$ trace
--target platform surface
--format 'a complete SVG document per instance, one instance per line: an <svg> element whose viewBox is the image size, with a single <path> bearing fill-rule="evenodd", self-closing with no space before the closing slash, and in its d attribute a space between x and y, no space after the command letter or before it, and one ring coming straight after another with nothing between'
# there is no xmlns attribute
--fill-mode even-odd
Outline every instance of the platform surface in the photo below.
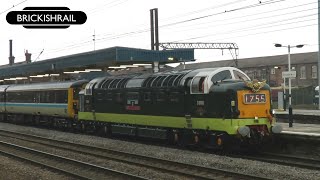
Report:
<svg viewBox="0 0 320 180"><path fill-rule="evenodd" d="M282 126L283 130L281 133L288 134L306 135L315 136L319 136L320 139L320 124L309 124L293 123L293 126L291 127L290 128L288 123L276 123Z"/></svg>
<svg viewBox="0 0 320 180"><path fill-rule="evenodd" d="M320 116L320 110L311 110L297 109L293 109L292 112L292 114L307 115ZM289 114L288 109L286 111L282 110L275 109L273 110L274 114L288 114L288 112Z"/></svg>

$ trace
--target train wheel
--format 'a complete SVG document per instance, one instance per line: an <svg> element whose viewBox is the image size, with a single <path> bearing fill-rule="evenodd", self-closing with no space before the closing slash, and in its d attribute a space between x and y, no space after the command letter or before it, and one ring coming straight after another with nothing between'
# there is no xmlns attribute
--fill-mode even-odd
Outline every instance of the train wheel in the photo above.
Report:
<svg viewBox="0 0 320 180"><path fill-rule="evenodd" d="M106 136L109 137L113 136L112 135L112 128L111 124L107 124L107 132Z"/></svg>
<svg viewBox="0 0 320 180"><path fill-rule="evenodd" d="M81 131L82 133L86 133L86 126L84 122L81 122Z"/></svg>
<svg viewBox="0 0 320 180"><path fill-rule="evenodd" d="M167 132L167 142L170 146L171 145L177 144L178 140L178 136L176 132L174 131L176 130L168 129Z"/></svg>
<svg viewBox="0 0 320 180"><path fill-rule="evenodd" d="M73 121L72 120L68 120L67 123L67 130L71 132L74 132Z"/></svg>

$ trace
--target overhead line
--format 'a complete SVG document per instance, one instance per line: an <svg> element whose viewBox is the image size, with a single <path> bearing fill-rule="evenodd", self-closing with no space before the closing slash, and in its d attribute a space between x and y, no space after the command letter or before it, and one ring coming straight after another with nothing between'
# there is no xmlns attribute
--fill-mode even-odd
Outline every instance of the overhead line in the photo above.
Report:
<svg viewBox="0 0 320 180"><path fill-rule="evenodd" d="M255 4L242 7L230 10L225 10L227 11L212 14L204 16L194 18L185 20L172 23L163 25L159 27L164 27L171 26L184 23L193 21L201 19L206 18L217 15L224 14L230 12L232 12L240 10L247 9L260 6L276 3L281 2L286 0L279 0L275 1L271 0L260 4L259 2L259 4Z"/></svg>
<svg viewBox="0 0 320 180"><path fill-rule="evenodd" d="M215 24L214 27L221 26L223 26L233 24L237 24L250 21L254 21L264 19L271 18L279 16L289 15L298 13L312 10L316 10L318 8L311 8L309 9L302 10L300 11L296 11L288 13L279 14L270 16L261 17L252 19L248 19L241 21L231 22L229 23ZM252 15L249 15L245 16L238 17L234 18L230 18L232 19L236 19L245 17L249 16L253 16ZM215 23L221 21L227 21L231 19L226 19L224 20L220 20L213 22ZM209 24L207 23L200 23L203 24ZM192 28L195 29L199 29L197 28ZM196 26L194 25L193 25L191 26ZM257 15L256 13L255 15ZM210 24L212 24L211 22ZM197 25L199 25L198 23Z"/></svg>
<svg viewBox="0 0 320 180"><path fill-rule="evenodd" d="M109 37L102 38L96 39L97 41L106 40L115 39L125 37L132 35L139 34L147 32L148 32L151 30L146 28L141 30L133 31ZM239 10L251 8L264 5L281 2L286 0L281 0L273 1L275 0L271 0L260 4L251 5L242 7L241 8L233 9L228 11L222 12L224 13L233 11L237 11ZM196 18L193 18L192 21L199 19L200 19L212 16L217 14L212 14L210 15L204 16ZM82 44L86 44L92 41L88 41L80 44L77 44L69 46L70 47L74 48L74 46L78 46ZM191 20L186 20L184 21L176 22L176 23L172 23L172 25L176 25L178 22L179 24L181 23L188 22ZM164 26L168 26L171 24L166 24L168 25L164 25Z"/></svg>
<svg viewBox="0 0 320 180"><path fill-rule="evenodd" d="M0 11L0 15L4 13L17 6L29 0L25 0L23 1L22 1L5 10L1 12Z"/></svg>
<svg viewBox="0 0 320 180"><path fill-rule="evenodd" d="M159 26L162 27L166 27L176 25L177 23L181 24L182 23L189 22L189 20L185 20L183 21L177 22L165 25ZM144 28L146 29L140 30L129 32L130 34L134 34L135 32L139 33L142 32L146 32L150 31L149 28ZM284 0L278 0L274 2L274 0L271 0L264 3L272 4L270 3L275 3L283 1L286 1ZM217 15L227 13L225 12L221 12L219 13L208 15L205 17L210 16ZM245 7L237 8L239 10L244 9L249 7L247 6L243 6ZM204 17L203 15L202 17L194 18L192 19L195 20L200 19ZM258 6L264 5L268 5L266 4L258 4ZM124 33L122 34L126 34L128 33ZM105 38L101 38L99 39L103 39ZM254 5L249 5L252 6ZM109 38L111 37L106 37ZM252 8L251 6L250 8Z"/></svg>
<svg viewBox="0 0 320 180"><path fill-rule="evenodd" d="M268 28L278 26L288 25L291 24L295 24L303 22L311 21L316 20L316 18L312 18L314 19L303 20L286 23L284 23L277 25L271 25L273 24L282 23L280 22L275 22L277 21L270 23L266 23L254 26L255 27L248 27L235 30L225 32L225 31L223 32L206 35L194 37L186 39L173 41L174 42L188 41L189 40L199 39L212 36L228 34L236 33L240 32L256 30ZM257 26L266 26L264 25L268 25L270 26L263 27L258 28ZM314 14L313 15L309 15L309 16L313 16L318 14ZM289 21L294 19L290 19L289 20L285 20L285 21ZM306 17L308 17L307 15Z"/></svg>
<svg viewBox="0 0 320 180"><path fill-rule="evenodd" d="M111 5L106 8L110 8L116 6L125 2L129 0L125 0L121 2L117 1L119 0L114 0L112 1L107 3L103 5L98 6L100 7L93 8L87 11L88 15L90 13L94 13L100 11L101 11L101 9L105 8L105 6L110 5ZM117 2L119 3L115 4L112 3L115 3ZM111 4L113 4L112 6Z"/></svg>
<svg viewBox="0 0 320 180"><path fill-rule="evenodd" d="M178 14L178 15L162 19L159 20L162 21L167 21L167 19L170 19L178 17L191 15L194 14L208 10L215 9L226 6L239 3L245 1L249 1L247 0L236 0L232 2L231 2L216 6L211 7L198 10L182 14Z"/></svg>
<svg viewBox="0 0 320 180"><path fill-rule="evenodd" d="M311 24L302 26L298 26L294 27L281 29L269 31L260 32L251 34L249 34L241 36L237 36L226 38L220 39L216 39L213 41L217 41L221 40L234 38L245 37L255 35L267 33L282 31L294 29L303 28L313 26L319 25L317 23L315 24Z"/></svg>

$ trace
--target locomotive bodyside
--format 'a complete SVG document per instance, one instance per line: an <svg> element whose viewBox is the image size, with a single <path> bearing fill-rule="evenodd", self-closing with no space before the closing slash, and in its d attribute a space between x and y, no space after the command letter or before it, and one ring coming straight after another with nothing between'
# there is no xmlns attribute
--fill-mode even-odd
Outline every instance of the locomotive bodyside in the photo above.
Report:
<svg viewBox="0 0 320 180"><path fill-rule="evenodd" d="M38 122L43 121L54 126L61 125L66 128L80 128L84 131L88 129L109 134L122 134L134 136L164 139L170 142L185 144L200 144L219 147L237 142L255 144L262 143L274 133L279 133L282 129L275 125L271 113L270 87L263 82L250 81L249 77L238 69L231 67L224 67L220 68L211 68L155 73L157 74L132 75L100 77L89 82L85 81L65 82L45 83L22 85L13 85L0 87L0 108L2 117L9 117L8 120L20 119Z"/></svg>
<svg viewBox="0 0 320 180"><path fill-rule="evenodd" d="M107 133L116 133L139 136L156 137L156 136L176 142L187 139L187 141L193 143L214 141L213 144L221 145L222 137L250 140L251 135L262 137L272 134L272 127L274 123L271 116L270 89L268 85L264 85L259 84L259 92L253 92L251 88L244 82L250 79L241 71L235 68L227 67L222 68L212 68L165 73L160 73L153 75L141 77L115 78L111 77L100 80L91 89L92 94L84 97L89 103L84 103L83 111L79 112L79 120L85 124L96 123ZM261 98L257 101L244 101L249 99L250 95ZM134 81L137 85L132 85Z"/></svg>

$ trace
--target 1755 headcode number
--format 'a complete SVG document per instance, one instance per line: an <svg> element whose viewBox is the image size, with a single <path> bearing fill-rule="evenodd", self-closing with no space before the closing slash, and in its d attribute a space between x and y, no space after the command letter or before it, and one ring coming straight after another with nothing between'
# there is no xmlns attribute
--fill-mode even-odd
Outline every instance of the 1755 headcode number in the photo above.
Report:
<svg viewBox="0 0 320 180"><path fill-rule="evenodd" d="M244 97L244 103L247 104L263 103L266 103L266 95L264 94L245 94Z"/></svg>

